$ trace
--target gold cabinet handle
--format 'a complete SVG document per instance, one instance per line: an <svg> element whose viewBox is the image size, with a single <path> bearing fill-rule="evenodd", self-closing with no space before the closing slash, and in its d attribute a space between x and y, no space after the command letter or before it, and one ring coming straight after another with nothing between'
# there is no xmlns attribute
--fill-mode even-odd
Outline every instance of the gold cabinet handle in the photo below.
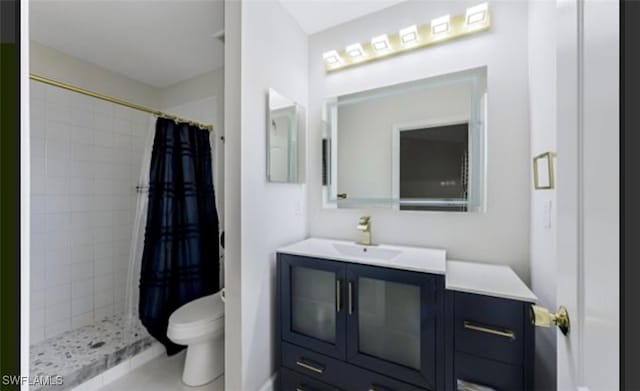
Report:
<svg viewBox="0 0 640 391"><path fill-rule="evenodd" d="M506 329L492 328L479 325L473 323L469 321L464 321L464 328L476 331L513 339L515 339L515 334L512 330Z"/></svg>
<svg viewBox="0 0 640 391"><path fill-rule="evenodd" d="M338 280L336 280L336 312L338 312L338 314L341 310L341 282L338 278Z"/></svg>
<svg viewBox="0 0 640 391"><path fill-rule="evenodd" d="M348 314L351 315L352 315L353 311L353 306L352 287L352 283L350 280L348 283Z"/></svg>
<svg viewBox="0 0 640 391"><path fill-rule="evenodd" d="M481 385L474 383L458 379L457 380L457 391L496 391L495 389L490 387Z"/></svg>
<svg viewBox="0 0 640 391"><path fill-rule="evenodd" d="M324 373L325 368L319 365L310 363L303 359L299 359L301 360L296 361L296 364L301 367L317 373L320 374Z"/></svg>

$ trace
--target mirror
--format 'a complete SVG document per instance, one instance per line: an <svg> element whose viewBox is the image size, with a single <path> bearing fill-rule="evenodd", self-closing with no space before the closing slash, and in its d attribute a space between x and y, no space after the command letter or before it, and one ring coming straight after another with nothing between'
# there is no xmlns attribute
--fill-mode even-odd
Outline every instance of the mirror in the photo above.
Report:
<svg viewBox="0 0 640 391"><path fill-rule="evenodd" d="M268 98L267 139L267 178L269 182L290 183L300 183L304 181L303 175L304 171L304 109L292 100L269 88Z"/></svg>
<svg viewBox="0 0 640 391"><path fill-rule="evenodd" d="M482 211L484 203L485 166L486 68L483 67L341 96L327 100L324 114L326 127L323 145L323 185L325 208L357 208L382 207L405 211L448 211L455 212Z"/></svg>

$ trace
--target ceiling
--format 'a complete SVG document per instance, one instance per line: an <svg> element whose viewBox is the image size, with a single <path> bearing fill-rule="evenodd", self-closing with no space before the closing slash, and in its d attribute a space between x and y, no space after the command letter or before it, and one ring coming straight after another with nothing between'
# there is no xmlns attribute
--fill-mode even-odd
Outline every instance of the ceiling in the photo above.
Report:
<svg viewBox="0 0 640 391"><path fill-rule="evenodd" d="M162 88L223 66L224 45L213 36L224 28L223 0L30 0L30 29L31 39L41 44L121 74L154 87ZM307 34L312 34L397 4L406 0L279 0Z"/></svg>
<svg viewBox="0 0 640 391"><path fill-rule="evenodd" d="M312 34L364 16L405 1L407 0L280 0L282 4L307 34Z"/></svg>
<svg viewBox="0 0 640 391"><path fill-rule="evenodd" d="M222 0L113 0L109 1L89 0L30 0L30 32L32 40L70 55L95 64L155 87L164 87L223 66L224 46L214 35L224 27L223 4Z"/></svg>

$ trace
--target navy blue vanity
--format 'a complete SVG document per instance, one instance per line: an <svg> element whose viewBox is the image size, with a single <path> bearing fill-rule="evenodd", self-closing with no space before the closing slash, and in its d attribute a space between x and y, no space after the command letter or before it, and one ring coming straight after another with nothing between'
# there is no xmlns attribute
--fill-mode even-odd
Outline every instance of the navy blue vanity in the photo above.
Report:
<svg viewBox="0 0 640 391"><path fill-rule="evenodd" d="M536 298L508 267L448 261L434 249L424 255L427 260L420 271L416 259L422 256L418 249L411 254L394 254L392 247L366 249L354 246L330 252L336 246L350 246L347 242L310 239L279 250L277 256L277 338L280 387L281 391L356 390L383 391L445 390L449 391L532 390L533 379L534 329L529 308ZM380 253L369 256L366 251Z"/></svg>

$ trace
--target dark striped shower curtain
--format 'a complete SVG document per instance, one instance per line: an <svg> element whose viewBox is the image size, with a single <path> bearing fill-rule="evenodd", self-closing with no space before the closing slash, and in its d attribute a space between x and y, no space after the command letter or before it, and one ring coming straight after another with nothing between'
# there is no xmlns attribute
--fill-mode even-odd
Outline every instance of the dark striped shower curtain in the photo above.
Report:
<svg viewBox="0 0 640 391"><path fill-rule="evenodd" d="M168 320L173 311L186 303L203 296L213 294L219 290L219 255L218 220L212 174L211 148L208 131L185 123L176 123L170 119L157 118L150 168L148 210L140 278L139 312L140 320L152 336L165 345L169 356L178 352L184 347L172 343L166 336Z"/></svg>

